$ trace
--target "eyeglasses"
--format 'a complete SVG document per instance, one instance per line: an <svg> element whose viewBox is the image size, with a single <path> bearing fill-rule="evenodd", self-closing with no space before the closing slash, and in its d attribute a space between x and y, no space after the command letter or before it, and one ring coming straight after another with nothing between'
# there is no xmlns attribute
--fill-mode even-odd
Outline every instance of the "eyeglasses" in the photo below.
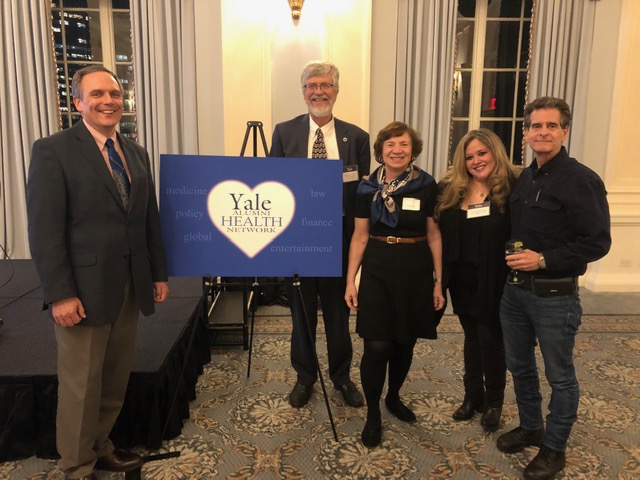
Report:
<svg viewBox="0 0 640 480"><path fill-rule="evenodd" d="M316 91L318 88L324 92L329 90L333 88L335 86L334 85L330 83L312 84L306 84L303 86L304 90L309 91Z"/></svg>

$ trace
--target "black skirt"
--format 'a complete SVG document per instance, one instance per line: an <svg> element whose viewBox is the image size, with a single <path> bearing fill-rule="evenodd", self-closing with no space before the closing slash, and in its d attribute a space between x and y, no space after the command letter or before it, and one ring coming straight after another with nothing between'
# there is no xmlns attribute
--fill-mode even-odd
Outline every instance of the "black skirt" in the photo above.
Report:
<svg viewBox="0 0 640 480"><path fill-rule="evenodd" d="M437 322L433 302L433 264L430 250L427 241L411 244L389 244L369 238L363 257L358 299L359 306L357 318L356 331L362 338L374 340L392 340L400 342L406 342L421 338L435 339Z"/></svg>

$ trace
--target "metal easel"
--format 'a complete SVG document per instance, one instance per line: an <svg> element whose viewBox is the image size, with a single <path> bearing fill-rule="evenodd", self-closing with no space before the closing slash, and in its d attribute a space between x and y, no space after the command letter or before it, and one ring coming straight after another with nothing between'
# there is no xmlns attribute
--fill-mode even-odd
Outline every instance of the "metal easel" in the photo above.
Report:
<svg viewBox="0 0 640 480"><path fill-rule="evenodd" d="M312 338L311 331L302 295L300 277L295 272L293 285L298 293L298 297L302 307L307 334L312 345L314 353L316 366L330 423L335 440L338 441L338 437L330 406L327 392L318 357L315 345L315 339ZM248 121L242 146L240 156L244 156L249 135L252 133L253 147L253 156L257 158L257 137L259 132L265 154L265 156L269 156L269 154L264 134L262 122L256 121ZM249 352L247 372L247 379L250 375L255 319L255 313L256 307L250 309L251 311L251 319L249 339ZM249 303L258 297L258 291L260 284L257 277L254 277ZM262 285L279 285L281 282L263 282Z"/></svg>

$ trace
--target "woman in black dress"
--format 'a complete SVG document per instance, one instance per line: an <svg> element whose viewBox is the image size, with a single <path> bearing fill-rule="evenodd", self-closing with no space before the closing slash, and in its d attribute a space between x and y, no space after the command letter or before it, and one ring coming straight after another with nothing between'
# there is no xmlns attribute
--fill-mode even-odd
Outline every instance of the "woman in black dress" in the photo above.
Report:
<svg viewBox="0 0 640 480"><path fill-rule="evenodd" d="M356 203L355 231L351 242L345 299L350 308L358 310L356 331L364 339L364 351L360 368L362 385L367 403L367 419L362 435L362 443L371 449L381 442L382 428L380 402L388 366L389 373L388 390L385 400L386 408L401 421L412 422L416 420L415 413L400 400L399 392L409 371L417 338L436 338L436 309L442 308L444 304L440 279L442 243L438 227L431 217L436 204L437 186L434 178L412 164L422 150L422 142L417 133L402 122L393 122L380 131L374 144L375 157L382 165L360 183ZM356 285L356 273L362 267L358 292Z"/></svg>
<svg viewBox="0 0 640 480"><path fill-rule="evenodd" d="M485 431L495 431L499 427L506 380L506 370L503 341L499 317L499 305L508 269L504 260L504 246L510 232L508 205L510 193L518 173L511 164L501 141L491 130L480 129L468 132L460 141L454 154L452 167L440 183L438 201L434 216L440 227L443 241L443 286L450 292L454 313L458 316L464 331L464 400L453 414L453 419L459 421L471 419L476 411L482 412L481 423Z"/></svg>

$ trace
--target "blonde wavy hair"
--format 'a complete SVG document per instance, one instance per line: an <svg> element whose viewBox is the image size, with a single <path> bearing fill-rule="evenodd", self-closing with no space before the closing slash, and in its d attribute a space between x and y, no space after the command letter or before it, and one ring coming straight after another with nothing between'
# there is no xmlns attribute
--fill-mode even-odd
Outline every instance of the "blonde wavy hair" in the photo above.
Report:
<svg viewBox="0 0 640 480"><path fill-rule="evenodd" d="M511 188L520 172L520 168L512 165L501 140L493 131L484 128L470 131L459 141L454 154L453 163L445 176L441 181L441 188L438 198L438 202L434 214L434 219L438 221L441 212L459 205L466 195L469 184L472 178L467 169L465 157L467 146L474 140L478 140L491 152L496 162L496 166L489 178L488 184L489 188L489 198L501 213L505 213L511 192Z"/></svg>

